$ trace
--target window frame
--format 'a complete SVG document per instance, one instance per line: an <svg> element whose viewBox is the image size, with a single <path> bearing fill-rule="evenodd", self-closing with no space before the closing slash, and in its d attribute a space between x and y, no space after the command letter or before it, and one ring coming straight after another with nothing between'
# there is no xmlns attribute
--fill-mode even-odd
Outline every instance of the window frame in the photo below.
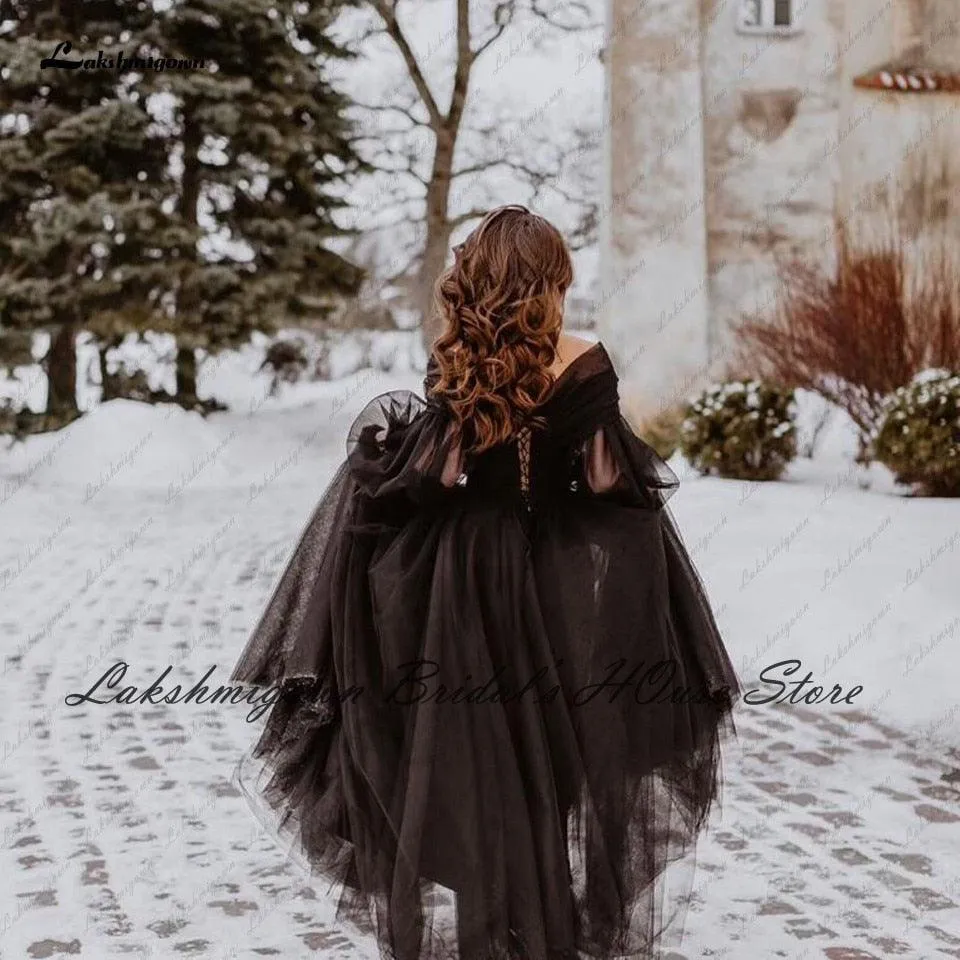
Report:
<svg viewBox="0 0 960 960"><path fill-rule="evenodd" d="M738 33L749 35L787 35L799 32L800 6L799 0L738 0L736 10L736 29ZM786 24L775 24L779 5L784 2L788 4L790 22ZM751 8L760 12L760 24L753 23L748 20Z"/></svg>

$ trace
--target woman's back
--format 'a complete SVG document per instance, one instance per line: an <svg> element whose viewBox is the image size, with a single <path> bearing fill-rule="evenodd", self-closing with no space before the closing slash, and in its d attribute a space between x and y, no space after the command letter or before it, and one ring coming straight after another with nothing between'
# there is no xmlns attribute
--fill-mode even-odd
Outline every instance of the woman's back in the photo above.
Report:
<svg viewBox="0 0 960 960"><path fill-rule="evenodd" d="M445 484L455 483L462 488L464 497L518 501L530 507L577 492L587 479L583 473L583 442L586 438L580 435L584 423L619 413L615 374L609 357L602 344L568 336L561 339L557 353L566 361L550 369L554 382L550 395L535 408L542 421L538 428L524 427L510 440L502 441L479 453L457 459L455 475L451 473L453 458L444 479ZM434 378L429 372L424 384L427 393ZM591 381L594 388L585 394L583 384Z"/></svg>
<svg viewBox="0 0 960 960"><path fill-rule="evenodd" d="M605 348L560 337L555 309L569 272L562 259L543 268L556 284L534 282L532 241L543 228L519 215L505 219L530 234L515 250L525 269L503 258L514 240L505 231L486 253L459 255L460 278L444 287L454 335L438 340L421 396L393 390L370 401L349 432L346 459L316 507L232 678L282 690L252 757L264 767L266 786L256 794L338 894L341 917L372 916L384 955L392 960L435 960L455 952L463 960L572 960L579 953L649 955L661 932L660 880L668 863L690 849L717 793L720 739L739 688L703 589L665 503L678 484L668 466L634 433L620 414L616 372ZM471 264L502 278L489 289L469 271Z"/></svg>

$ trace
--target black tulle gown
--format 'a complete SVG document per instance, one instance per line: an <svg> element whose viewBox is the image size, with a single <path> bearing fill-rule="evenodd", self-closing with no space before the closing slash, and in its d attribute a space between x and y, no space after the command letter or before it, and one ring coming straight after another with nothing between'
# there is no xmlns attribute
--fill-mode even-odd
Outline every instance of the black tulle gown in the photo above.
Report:
<svg viewBox="0 0 960 960"><path fill-rule="evenodd" d="M503 445L465 459L451 440L451 419L443 406L408 391L390 391L369 403L350 430L346 457L312 515L232 676L235 681L280 688L259 741L241 766L241 781L256 805L337 899L339 917L376 934L383 956L403 960L517 958L656 957L664 928L682 923L683 897L664 897L665 881L692 858L665 869L690 849L720 788L720 735L732 730L731 709L741 692L703 589L665 503L679 483L667 465L633 433L620 414L617 377L605 348L597 343L565 368L540 412L546 423Z"/></svg>

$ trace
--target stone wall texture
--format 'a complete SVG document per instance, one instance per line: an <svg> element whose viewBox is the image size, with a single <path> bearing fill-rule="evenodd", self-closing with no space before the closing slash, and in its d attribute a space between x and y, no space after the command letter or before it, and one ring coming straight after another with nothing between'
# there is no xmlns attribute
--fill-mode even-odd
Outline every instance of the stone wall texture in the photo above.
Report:
<svg viewBox="0 0 960 960"><path fill-rule="evenodd" d="M628 391L652 412L682 399L709 379L723 374L736 356L733 328L742 317L768 310L775 297L775 259L781 255L830 261L840 217L865 225L896 208L914 237L942 228L960 231L960 97L955 93L910 94L869 91L854 87L853 78L888 62L912 62L960 71L960 0L797 0L800 31L786 35L747 35L736 32L736 0L608 0L606 194L603 212L601 296L598 329L617 359Z"/></svg>
<svg viewBox="0 0 960 960"><path fill-rule="evenodd" d="M617 363L625 387L650 403L662 400L679 381L694 378L707 361L708 310L706 221L704 214L704 146L702 132L702 38L698 0L648 0L644 3L613 1L609 11L607 56L606 129L607 194L602 205L602 261L598 329Z"/></svg>

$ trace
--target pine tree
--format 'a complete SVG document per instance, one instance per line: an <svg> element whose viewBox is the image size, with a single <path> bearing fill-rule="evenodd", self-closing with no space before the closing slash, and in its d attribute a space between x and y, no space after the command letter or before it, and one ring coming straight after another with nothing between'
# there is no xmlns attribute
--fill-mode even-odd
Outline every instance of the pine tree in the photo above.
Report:
<svg viewBox="0 0 960 960"><path fill-rule="evenodd" d="M46 361L50 385L48 412L75 416L75 338L81 328L93 332L103 349L131 330L169 330L178 341L178 400L195 406L197 347L211 353L246 341L250 333L324 313L334 295L355 291L360 271L324 247L338 233L330 214L337 204L330 187L361 165L351 150L349 131L340 114L344 103L324 79L324 62L345 54L325 37L341 4L182 0L158 12L147 2L124 0L0 0L0 21L10 22L0 37L0 249L0 356L23 358L24 339L45 328L53 335ZM65 58L138 57L149 65L133 69L40 70L40 62L66 40ZM154 70L156 58L202 61L192 70Z"/></svg>
<svg viewBox="0 0 960 960"><path fill-rule="evenodd" d="M196 397L197 347L213 352L245 341L253 330L271 331L304 317L319 317L332 306L332 296L356 292L361 272L325 247L327 240L340 234L330 214L340 204L330 188L346 175L364 168L353 149L342 109L348 104L325 80L324 64L347 54L328 38L329 28L343 3L268 0L176 0L154 21L148 35L154 48L168 58L203 59L204 70L155 72L143 78L146 90L170 95L173 106L165 135L177 143L181 166L176 207L185 236L197 237L198 243L184 243L167 262L175 284L175 309L168 326L177 336L178 394L187 405Z"/></svg>
<svg viewBox="0 0 960 960"><path fill-rule="evenodd" d="M78 331L143 284L151 265L138 262L124 273L113 268L113 252L125 242L135 247L138 234L152 230L150 189L160 187L166 163L162 150L148 139L149 118L142 103L123 89L122 75L106 70L41 68L41 60L54 54L58 44L69 42L78 53L116 42L121 35L131 38L152 19L150 4L100 0L85 4L0 0L0 22L5 22L0 44L0 182L0 356L9 362L24 361L26 343L36 330L49 330L52 339L44 361L49 381L47 412L57 419L77 415L75 339Z"/></svg>

